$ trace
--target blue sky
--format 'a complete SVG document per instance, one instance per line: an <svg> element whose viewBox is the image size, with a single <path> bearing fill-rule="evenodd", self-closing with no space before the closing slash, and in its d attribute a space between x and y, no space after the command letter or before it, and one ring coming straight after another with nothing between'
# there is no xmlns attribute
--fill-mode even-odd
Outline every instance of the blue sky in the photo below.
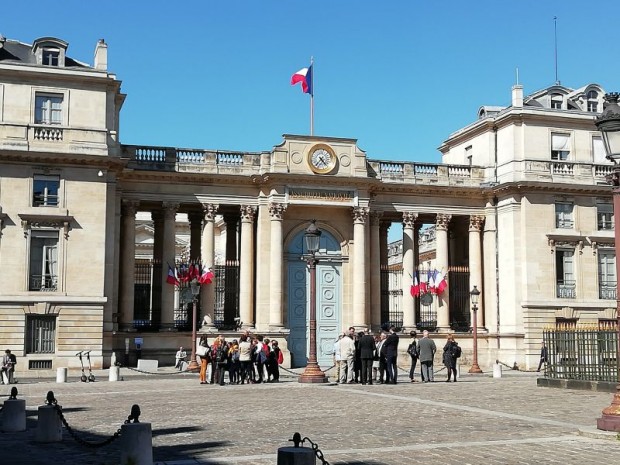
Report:
<svg viewBox="0 0 620 465"><path fill-rule="evenodd" d="M310 56L315 57L315 135L356 138L360 147L374 159L441 162L437 147L452 132L473 121L480 105L508 105L517 67L526 95L555 82L553 17L557 15L559 81L574 88L596 81L608 91L620 91L620 65L617 55L619 1L613 0L590 2L567 0L473 0L415 1L316 0L311 2L275 0L180 1L139 0L98 2L78 0L55 2L33 0L10 3L1 10L0 33L8 38L30 43L38 37L54 36L69 42L68 55L92 65L95 43L103 37L109 45L109 70L123 81L122 89L128 96L121 114L121 142L131 144L253 151L268 150L281 141L282 133L309 134L309 97L288 83L293 72L309 64Z"/></svg>

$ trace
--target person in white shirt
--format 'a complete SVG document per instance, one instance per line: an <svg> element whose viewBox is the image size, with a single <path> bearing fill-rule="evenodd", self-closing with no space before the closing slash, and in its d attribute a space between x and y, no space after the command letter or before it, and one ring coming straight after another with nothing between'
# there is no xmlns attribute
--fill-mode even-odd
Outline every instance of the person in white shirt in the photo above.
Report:
<svg viewBox="0 0 620 465"><path fill-rule="evenodd" d="M176 368L180 371L182 371L183 367L183 362L186 362L187 356L187 354L183 347L180 347L175 356L176 363L175 364L175 368Z"/></svg>
<svg viewBox="0 0 620 465"><path fill-rule="evenodd" d="M350 384L354 383L354 369L355 347L354 339L349 335L345 335L340 341L340 353L341 357L340 382L341 384L350 383Z"/></svg>
<svg viewBox="0 0 620 465"><path fill-rule="evenodd" d="M340 334L334 344L333 349L332 356L333 354L334 360L335 374L336 382L340 382L340 364L341 360L340 345L340 341L344 334Z"/></svg>

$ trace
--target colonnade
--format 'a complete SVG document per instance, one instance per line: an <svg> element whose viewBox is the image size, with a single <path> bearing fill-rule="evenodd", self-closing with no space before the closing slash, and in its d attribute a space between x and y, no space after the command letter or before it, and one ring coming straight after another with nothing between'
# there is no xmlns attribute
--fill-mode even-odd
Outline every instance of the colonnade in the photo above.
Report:
<svg viewBox="0 0 620 465"><path fill-rule="evenodd" d="M389 223L380 211L372 211L367 207L355 207L352 211L353 248L349 258L351 265L351 321L342 323L358 328L377 327L381 325L381 265L387 264L387 234ZM224 218L227 233L226 258L239 259L239 314L244 327L255 327L255 272L256 268L255 227L257 207L252 205L241 205L237 216L227 209ZM153 250L154 259L162 262L161 275L154 278L153 289L161 289L161 299L153 298L153 310L160 312L162 329L174 328L174 287L166 284L168 265L175 264L175 218L180 206L178 203L163 202L160 209L153 210L154 240ZM278 331L285 327L283 290L284 268L283 222L287 204L272 201L259 214L269 213L269 248L268 255L269 288L266 292L269 307L261 321L267 322L269 330ZM140 207L137 201L127 200L122 202L120 255L121 267L119 281L119 323L124 327L130 327L134 318L135 246L136 213ZM410 292L413 274L419 265L419 230L422 225L416 212L404 211L402 215L403 234L402 281L403 329L408 330L416 328L414 299ZM219 206L211 203L202 203L200 212L194 210L188 216L190 223L190 260L201 259L204 265L215 265L215 220ZM468 228L470 282L484 293L482 250L482 232L485 216L470 215ZM436 268L446 273L449 268L449 226L452 218L451 214L437 213L436 218ZM214 330L215 286L201 286L202 313L206 328ZM448 331L450 327L450 285L439 297L437 325L440 331ZM484 324L484 298L480 299L477 326L482 328ZM238 221L241 228L237 236ZM485 250L487 237L485 230Z"/></svg>

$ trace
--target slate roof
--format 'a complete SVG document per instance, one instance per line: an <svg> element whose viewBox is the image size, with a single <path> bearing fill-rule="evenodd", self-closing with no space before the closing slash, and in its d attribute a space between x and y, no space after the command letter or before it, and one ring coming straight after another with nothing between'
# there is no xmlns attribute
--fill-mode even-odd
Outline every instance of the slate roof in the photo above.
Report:
<svg viewBox="0 0 620 465"><path fill-rule="evenodd" d="M6 39L0 51L0 62L10 62L33 65L37 65L36 57L33 52L32 45L13 40ZM75 60L67 56L65 58L65 67L69 67L90 68L90 66Z"/></svg>

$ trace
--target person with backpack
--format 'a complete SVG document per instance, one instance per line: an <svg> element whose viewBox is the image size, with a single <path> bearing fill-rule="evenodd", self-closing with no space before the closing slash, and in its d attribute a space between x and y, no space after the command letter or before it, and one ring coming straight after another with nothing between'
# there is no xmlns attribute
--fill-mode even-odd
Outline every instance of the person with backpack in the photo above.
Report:
<svg viewBox="0 0 620 465"><path fill-rule="evenodd" d="M410 335L412 339L407 349L407 353L410 355L411 361L411 365L409 375L411 383L415 382L414 374L417 363L419 356L419 350L416 337L417 337L416 331L411 331Z"/></svg>
<svg viewBox="0 0 620 465"><path fill-rule="evenodd" d="M443 362L446 367L448 371L448 377L446 382L450 382L453 373L454 382L458 381L457 380L456 363L461 354L461 350L454 338L454 334L449 334L447 337L447 341L444 347L443 358Z"/></svg>
<svg viewBox="0 0 620 465"><path fill-rule="evenodd" d="M258 378L256 381L258 383L264 383L264 368L267 361L268 351L265 350L265 346L262 335L256 335L256 343L254 347L255 361L257 374Z"/></svg>
<svg viewBox="0 0 620 465"><path fill-rule="evenodd" d="M224 386L224 377L229 365L229 352L230 348L223 335L217 348L215 358L215 363L217 367L218 382L220 386ZM230 380L230 373L229 375L229 382Z"/></svg>
<svg viewBox="0 0 620 465"><path fill-rule="evenodd" d="M283 363L284 359L282 350L279 347L278 341L272 340L271 344L272 348L271 353L273 354L273 358L274 362L272 368L272 382L279 382L279 366Z"/></svg>

